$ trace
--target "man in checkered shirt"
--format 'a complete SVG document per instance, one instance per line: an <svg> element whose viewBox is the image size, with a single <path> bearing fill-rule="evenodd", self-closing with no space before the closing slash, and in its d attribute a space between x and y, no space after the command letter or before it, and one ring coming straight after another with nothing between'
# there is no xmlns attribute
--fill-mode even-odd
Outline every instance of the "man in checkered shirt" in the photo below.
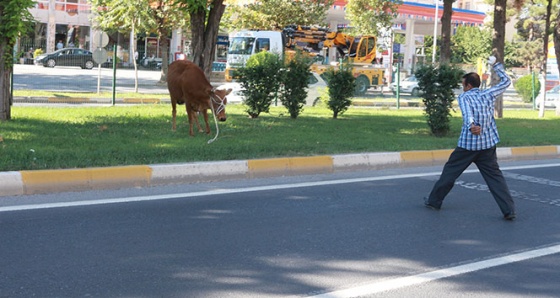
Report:
<svg viewBox="0 0 560 298"><path fill-rule="evenodd" d="M505 180L497 162L496 145L499 141L499 136L494 116L494 104L497 96L501 95L512 82L505 72L503 64L496 62L496 57L492 56L488 60L489 67L492 67L495 73L500 79L499 83L485 90L479 90L481 82L479 75L473 72L463 76L462 84L464 93L460 95L458 99L463 118L463 124L457 147L452 153L444 167L439 179L435 184L429 196L423 199L425 206L435 210L439 210L445 197L451 190L456 180L471 164L475 163L487 184L503 215L505 220L512 220L516 218L515 205Z"/></svg>

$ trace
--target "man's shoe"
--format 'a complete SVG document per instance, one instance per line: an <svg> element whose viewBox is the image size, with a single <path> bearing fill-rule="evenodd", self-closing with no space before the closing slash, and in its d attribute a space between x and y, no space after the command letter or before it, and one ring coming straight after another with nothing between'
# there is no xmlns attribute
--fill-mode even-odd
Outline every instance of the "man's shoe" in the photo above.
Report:
<svg viewBox="0 0 560 298"><path fill-rule="evenodd" d="M440 210L440 207L437 207L432 205L428 202L428 198L426 197L424 197L424 206L433 210Z"/></svg>
<svg viewBox="0 0 560 298"><path fill-rule="evenodd" d="M517 215L513 212L509 213L505 215L504 214L504 219L507 220L511 220L509 221L515 220L516 216Z"/></svg>

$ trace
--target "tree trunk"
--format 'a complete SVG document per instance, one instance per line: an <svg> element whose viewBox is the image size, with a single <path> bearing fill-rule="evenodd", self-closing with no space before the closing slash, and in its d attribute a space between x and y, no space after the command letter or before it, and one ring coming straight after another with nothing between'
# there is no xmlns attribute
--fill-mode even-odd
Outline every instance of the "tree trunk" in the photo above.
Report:
<svg viewBox="0 0 560 298"><path fill-rule="evenodd" d="M543 49L544 57L542 63L542 67L541 71L543 75L545 84L542 88L546 88L547 74L547 67L548 53L549 45L548 47L549 39L549 35L544 33L543 42ZM545 19L545 32L550 32L550 24L552 4L552 0L548 0ZM545 113L545 109L546 96L546 92L544 92L543 102L539 110L539 118L543 118Z"/></svg>
<svg viewBox="0 0 560 298"><path fill-rule="evenodd" d="M168 30L164 29L161 29L159 33L159 45L161 50L162 66L161 72L160 83L165 83L167 80L167 76L169 61L169 42L168 38L169 34Z"/></svg>
<svg viewBox="0 0 560 298"><path fill-rule="evenodd" d="M493 27L492 54L497 58L497 62L504 63L505 36L506 12L506 8L507 0L495 0L494 18ZM495 118L503 118L503 95L499 95L495 103ZM496 75L492 75L492 86L498 83L499 79Z"/></svg>
<svg viewBox="0 0 560 298"><path fill-rule="evenodd" d="M444 7L442 16L441 20L442 28L442 42L440 56L440 63L445 64L449 63L451 59L451 27L452 7L454 0L444 0Z"/></svg>
<svg viewBox="0 0 560 298"><path fill-rule="evenodd" d="M0 121L5 121L11 119L11 104L12 100L11 95L11 89L10 76L12 71L12 67L8 67L4 57L5 57L4 53L11 51L11 47L7 46L7 40L0 40Z"/></svg>
<svg viewBox="0 0 560 298"><path fill-rule="evenodd" d="M208 16L208 20L206 23L206 11L202 10L190 13L191 22L193 62L202 68L207 78L210 78L212 67L214 60L216 45L220 21L225 10L225 5L223 5L223 0L214 0L212 3L211 9Z"/></svg>
<svg viewBox="0 0 560 298"><path fill-rule="evenodd" d="M10 77L12 70L10 69L6 69L6 67L0 64L0 121L5 121L11 119L11 104L12 100L11 95L11 90Z"/></svg>
<svg viewBox="0 0 560 298"><path fill-rule="evenodd" d="M201 10L196 12L191 12L190 16L191 28L192 40L191 44L192 50L192 61L203 69L203 52L205 44L204 43L205 21L206 14L204 10Z"/></svg>
<svg viewBox="0 0 560 298"><path fill-rule="evenodd" d="M558 13L556 17L556 21L555 22L556 24L553 32L553 36L554 48L557 61L557 66L560 73L560 13Z"/></svg>

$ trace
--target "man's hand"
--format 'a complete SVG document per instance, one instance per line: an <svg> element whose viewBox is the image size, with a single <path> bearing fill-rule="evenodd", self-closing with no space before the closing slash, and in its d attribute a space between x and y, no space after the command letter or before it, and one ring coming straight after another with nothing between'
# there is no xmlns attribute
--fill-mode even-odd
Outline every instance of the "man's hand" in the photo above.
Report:
<svg viewBox="0 0 560 298"><path fill-rule="evenodd" d="M470 130L473 135L480 135L481 133L481 127L479 125L471 124Z"/></svg>
<svg viewBox="0 0 560 298"><path fill-rule="evenodd" d="M490 68L496 63L497 59L495 56L490 56L487 61L488 65Z"/></svg>

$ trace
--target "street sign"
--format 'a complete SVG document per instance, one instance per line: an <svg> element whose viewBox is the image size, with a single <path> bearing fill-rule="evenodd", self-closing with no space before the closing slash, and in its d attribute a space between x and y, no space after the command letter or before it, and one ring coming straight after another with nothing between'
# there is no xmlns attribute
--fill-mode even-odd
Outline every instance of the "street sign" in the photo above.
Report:
<svg viewBox="0 0 560 298"><path fill-rule="evenodd" d="M108 45L109 39L108 35L104 32L100 31L95 31L93 35L92 41L93 47L98 48L102 48Z"/></svg>
<svg viewBox="0 0 560 298"><path fill-rule="evenodd" d="M93 58L96 63L101 64L107 61L108 55L106 50L101 48L98 48L94 50L92 54Z"/></svg>

